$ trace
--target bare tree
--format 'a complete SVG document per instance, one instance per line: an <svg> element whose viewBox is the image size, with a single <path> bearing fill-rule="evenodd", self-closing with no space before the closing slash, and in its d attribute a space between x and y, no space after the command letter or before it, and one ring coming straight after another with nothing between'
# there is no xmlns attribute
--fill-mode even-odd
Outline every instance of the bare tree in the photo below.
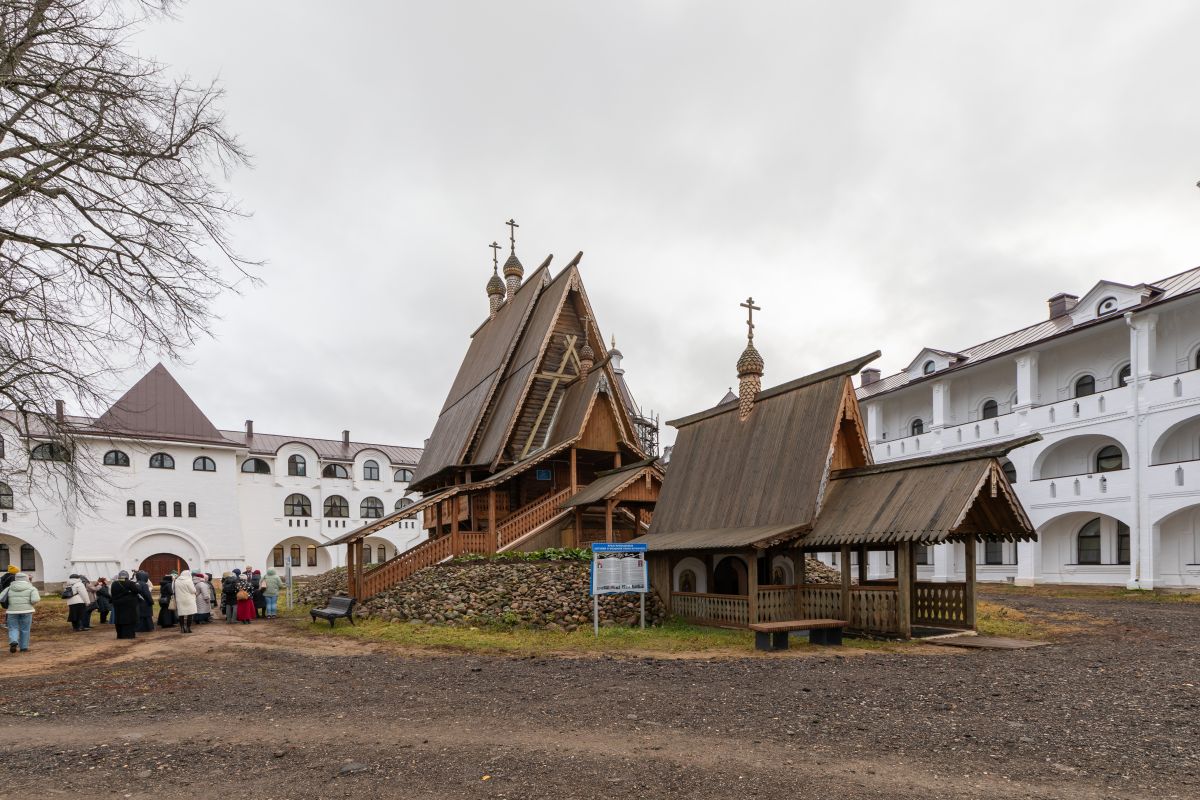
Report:
<svg viewBox="0 0 1200 800"><path fill-rule="evenodd" d="M209 331L214 297L252 278L253 265L232 250L226 225L242 212L217 183L232 167L247 163L246 154L224 124L218 87L171 80L161 65L134 53L127 39L149 16L163 11L161 4L98 0L4 0L0 5L0 402L4 419L21 433L69 449L78 427L53 413L56 398L74 399L83 408L100 408L107 377L148 355L175 356ZM68 481L77 490L86 477L77 467Z"/></svg>

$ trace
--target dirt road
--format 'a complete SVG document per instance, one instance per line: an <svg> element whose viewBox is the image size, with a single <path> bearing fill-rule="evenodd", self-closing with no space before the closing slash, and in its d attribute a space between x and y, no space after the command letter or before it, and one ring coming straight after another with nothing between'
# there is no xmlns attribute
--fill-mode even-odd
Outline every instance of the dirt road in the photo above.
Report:
<svg viewBox="0 0 1200 800"><path fill-rule="evenodd" d="M0 652L1 795L18 786L22 797L212 797L246 793L257 799L311 797L401 798L778 797L893 798L902 797L1200 797L1200 606L1005 596L1005 603L1034 615L1050 610L1087 620L1086 629L1050 646L1022 651L972 652L937 649L844 657L831 650L799 657L708 660L586 657L522 659L406 653L338 638L300 634L287 624L209 625L190 637L168 632L119 643L108 630L57 638L20 657Z"/></svg>

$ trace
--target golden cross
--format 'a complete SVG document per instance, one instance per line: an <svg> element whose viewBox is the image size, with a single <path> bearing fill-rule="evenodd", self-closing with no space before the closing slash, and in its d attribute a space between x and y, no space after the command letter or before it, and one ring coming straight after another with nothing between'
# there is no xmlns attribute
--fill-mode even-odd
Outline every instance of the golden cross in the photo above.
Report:
<svg viewBox="0 0 1200 800"><path fill-rule="evenodd" d="M746 302L739 304L742 307L747 308L748 312L748 318L747 322L748 328L748 339L752 340L754 327L753 318L753 312L756 310L761 310L761 307L755 305L752 297L748 297Z"/></svg>
<svg viewBox="0 0 1200 800"><path fill-rule="evenodd" d="M493 249L494 273L498 271L498 252L501 246L495 241L488 246Z"/></svg>
<svg viewBox="0 0 1200 800"><path fill-rule="evenodd" d="M520 226L511 218L505 224L510 227L510 243L512 252L515 253L515 228Z"/></svg>

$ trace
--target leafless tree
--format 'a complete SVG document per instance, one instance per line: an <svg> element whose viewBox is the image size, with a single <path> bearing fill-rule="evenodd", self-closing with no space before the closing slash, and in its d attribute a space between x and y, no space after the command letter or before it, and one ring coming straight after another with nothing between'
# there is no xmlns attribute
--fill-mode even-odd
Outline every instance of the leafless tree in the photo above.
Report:
<svg viewBox="0 0 1200 800"><path fill-rule="evenodd" d="M1 0L0 5L0 406L4 419L28 445L31 436L71 452L78 425L53 413L56 399L69 399L85 409L102 407L107 378L150 355L174 357L209 331L214 297L253 278L253 265L232 250L226 225L242 212L217 183L248 157L225 126L219 87L169 79L163 66L134 53L128 38L149 18L166 10L162 4L131 0ZM84 488L88 474L80 464L53 467L72 491Z"/></svg>

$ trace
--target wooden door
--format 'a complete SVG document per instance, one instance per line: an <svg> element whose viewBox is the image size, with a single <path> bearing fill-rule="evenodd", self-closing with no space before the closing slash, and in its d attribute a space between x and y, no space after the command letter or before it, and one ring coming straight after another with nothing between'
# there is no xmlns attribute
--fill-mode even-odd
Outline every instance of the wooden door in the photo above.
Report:
<svg viewBox="0 0 1200 800"><path fill-rule="evenodd" d="M138 568L149 573L151 584L157 584L163 576L173 571L180 572L188 568L186 561L177 555L168 553L159 553L146 558Z"/></svg>

